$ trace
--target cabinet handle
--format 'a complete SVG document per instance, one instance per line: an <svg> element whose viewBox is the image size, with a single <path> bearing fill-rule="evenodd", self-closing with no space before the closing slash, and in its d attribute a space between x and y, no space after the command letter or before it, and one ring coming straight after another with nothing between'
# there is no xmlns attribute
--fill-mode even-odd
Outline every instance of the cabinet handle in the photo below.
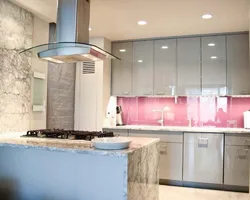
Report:
<svg viewBox="0 0 250 200"><path fill-rule="evenodd" d="M246 159L248 156L248 149L238 149L237 152L239 158L242 159Z"/></svg>
<svg viewBox="0 0 250 200"><path fill-rule="evenodd" d="M163 92L158 92L155 94L159 95L163 95L165 93Z"/></svg>
<svg viewBox="0 0 250 200"><path fill-rule="evenodd" d="M161 145L160 147L160 155L167 155L167 145ZM163 147L165 149L161 149Z"/></svg>
<svg viewBox="0 0 250 200"><path fill-rule="evenodd" d="M208 146L208 138L198 138L198 147L205 148L209 147Z"/></svg>
<svg viewBox="0 0 250 200"><path fill-rule="evenodd" d="M249 140L245 140L245 146L249 148L250 146L250 141Z"/></svg>
<svg viewBox="0 0 250 200"><path fill-rule="evenodd" d="M129 92L123 92L124 95L129 95L131 93Z"/></svg>
<svg viewBox="0 0 250 200"><path fill-rule="evenodd" d="M144 92L143 95L151 95L153 93L151 92Z"/></svg>

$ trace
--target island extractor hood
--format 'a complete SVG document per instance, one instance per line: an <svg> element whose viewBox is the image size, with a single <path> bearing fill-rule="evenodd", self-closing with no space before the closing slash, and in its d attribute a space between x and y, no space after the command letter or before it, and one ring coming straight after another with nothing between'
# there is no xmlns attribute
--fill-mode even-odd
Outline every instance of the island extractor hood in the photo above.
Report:
<svg viewBox="0 0 250 200"><path fill-rule="evenodd" d="M107 58L115 59L119 59L119 58L104 50L96 46L89 43L89 30L90 8L90 0L58 0L57 16L56 35L56 41L58 42L52 43L39 45L25 50L19 53L35 52L38 58L52 62L57 63L71 63L87 61L92 61L103 60Z"/></svg>

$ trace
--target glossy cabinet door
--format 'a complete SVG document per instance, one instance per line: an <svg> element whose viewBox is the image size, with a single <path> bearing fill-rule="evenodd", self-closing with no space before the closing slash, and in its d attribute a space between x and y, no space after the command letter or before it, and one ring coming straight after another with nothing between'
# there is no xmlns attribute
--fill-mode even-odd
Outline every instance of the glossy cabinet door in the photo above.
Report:
<svg viewBox="0 0 250 200"><path fill-rule="evenodd" d="M225 149L225 155L224 174L224 185L241 186L249 186L249 154L248 149L244 146L227 146L226 144Z"/></svg>
<svg viewBox="0 0 250 200"><path fill-rule="evenodd" d="M249 185L249 155L250 137L246 135L242 134L241 135L237 134L227 134L225 137L225 150L224 171L224 184L228 186L243 186L248 187Z"/></svg>
<svg viewBox="0 0 250 200"><path fill-rule="evenodd" d="M185 38L177 39L177 53L178 57L177 62L177 95L200 95L201 93L201 70L200 72L201 64L201 60L200 37L197 37L193 38Z"/></svg>
<svg viewBox="0 0 250 200"><path fill-rule="evenodd" d="M182 162L183 156L182 158L183 152L183 133L181 132L177 132L155 131L144 131L130 130L129 132L129 136L132 137L156 138L160 138L159 151L160 149L160 167L159 165L160 171L160 179L169 180L181 181L182 179Z"/></svg>
<svg viewBox="0 0 250 200"><path fill-rule="evenodd" d="M153 41L140 41L138 42L134 42L133 45L133 60L132 81L132 94L134 95L143 96L152 95L153 93Z"/></svg>
<svg viewBox="0 0 250 200"><path fill-rule="evenodd" d="M184 151L183 174L183 180L185 181L201 183L219 184L223 184L223 153L224 145L223 134L207 133L184 133Z"/></svg>
<svg viewBox="0 0 250 200"><path fill-rule="evenodd" d="M124 43L113 43L112 48L112 53L122 59L120 60L112 60L112 95L120 96L121 95L129 95L131 94L132 84L132 76L133 56L133 43L131 42L128 42Z"/></svg>
<svg viewBox="0 0 250 200"><path fill-rule="evenodd" d="M211 36L209 37L202 37L202 95L225 95L227 94L227 90L226 88L227 84L226 71L226 38L225 36Z"/></svg>
<svg viewBox="0 0 250 200"><path fill-rule="evenodd" d="M161 142L159 147L160 151L160 167L159 165L160 171L160 179L171 180L182 181L182 143L171 143Z"/></svg>
<svg viewBox="0 0 250 200"><path fill-rule="evenodd" d="M249 56L249 34L237 34L235 35L228 35L227 38L227 76L228 84L227 82L228 91L228 95L249 95L250 93L250 83Z"/></svg>
<svg viewBox="0 0 250 200"><path fill-rule="evenodd" d="M177 57L176 46L177 40L175 39L168 39L166 40L155 40L154 43L154 95L172 95L170 96L176 95L176 91L177 61Z"/></svg>

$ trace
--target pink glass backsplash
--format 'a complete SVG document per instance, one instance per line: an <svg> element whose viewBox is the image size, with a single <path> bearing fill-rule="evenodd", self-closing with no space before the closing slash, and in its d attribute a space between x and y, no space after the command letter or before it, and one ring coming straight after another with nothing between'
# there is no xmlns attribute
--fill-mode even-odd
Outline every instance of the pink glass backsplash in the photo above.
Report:
<svg viewBox="0 0 250 200"><path fill-rule="evenodd" d="M235 97L178 97L175 104L175 98L168 98L146 97L118 97L117 104L122 106L123 114L123 120L125 124L130 125L161 125L157 122L161 117L161 112L154 112L151 110L160 110L164 109L164 126L189 126L190 123L192 127L193 126L231 127L243 128L243 112L250 109L250 97L245 97L241 98Z"/></svg>

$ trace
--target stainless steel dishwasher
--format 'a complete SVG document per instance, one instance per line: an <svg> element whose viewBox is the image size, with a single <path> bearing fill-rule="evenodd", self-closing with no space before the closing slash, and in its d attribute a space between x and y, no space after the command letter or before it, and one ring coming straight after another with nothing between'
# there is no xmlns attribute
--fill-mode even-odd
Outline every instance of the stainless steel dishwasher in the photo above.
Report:
<svg viewBox="0 0 250 200"><path fill-rule="evenodd" d="M192 182L197 184L201 183L208 184L223 184L223 148L224 138L223 134L211 133L184 133L184 152L183 181Z"/></svg>

